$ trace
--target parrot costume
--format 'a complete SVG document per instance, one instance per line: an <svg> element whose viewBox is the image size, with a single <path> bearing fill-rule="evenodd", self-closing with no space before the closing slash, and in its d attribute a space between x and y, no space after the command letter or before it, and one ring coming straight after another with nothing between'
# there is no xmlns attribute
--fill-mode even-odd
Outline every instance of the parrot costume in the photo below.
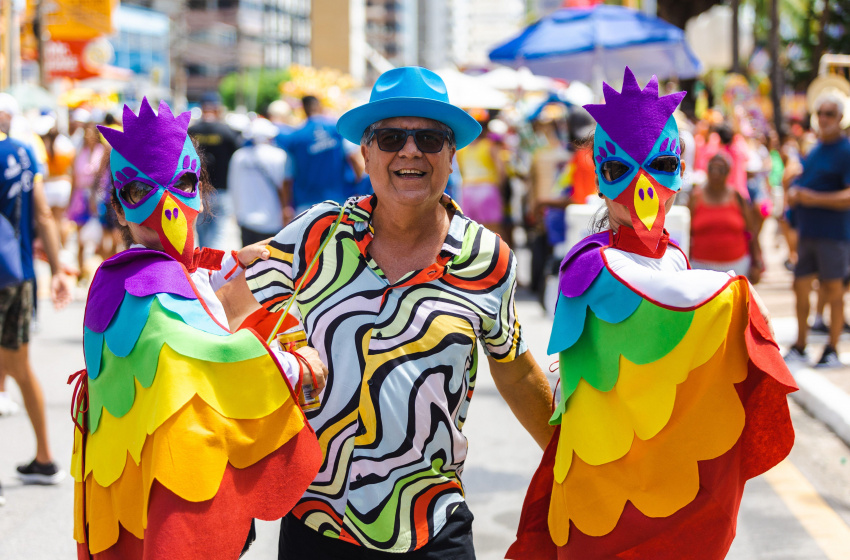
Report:
<svg viewBox="0 0 850 560"><path fill-rule="evenodd" d="M528 490L516 540L506 557L517 559L669 559L716 560L724 558L733 540L744 483L774 466L791 451L794 436L785 395L797 389L744 278L717 272L690 269L685 255L664 230L665 202L681 188L679 131L672 115L685 92L659 97L656 77L642 90L630 69L626 68L622 93L604 84L605 104L584 106L596 120L594 155L601 193L628 208L631 225L589 236L572 248L561 264L558 299L548 353L558 353L562 397L549 423L558 426Z"/></svg>
<svg viewBox="0 0 850 560"><path fill-rule="evenodd" d="M85 312L84 347L87 370L75 374L75 438L72 471L75 481L75 535L79 558L118 559L237 559L242 550L253 518L271 520L283 517L302 495L321 465L321 451L280 364L290 359L275 355L252 328L231 333L211 309L214 297L207 282L206 294L192 273L200 266L215 270L216 252L195 250L192 232L194 220L201 208L197 185L201 162L187 134L189 112L174 117L164 101L156 115L145 98L137 116L125 106L123 131L99 128L113 148L110 158L112 175L127 221L155 229L166 252L133 247L103 262L92 282ZM134 205L121 189L135 180L137 192L150 191ZM179 180L196 183L191 192L174 188Z"/></svg>

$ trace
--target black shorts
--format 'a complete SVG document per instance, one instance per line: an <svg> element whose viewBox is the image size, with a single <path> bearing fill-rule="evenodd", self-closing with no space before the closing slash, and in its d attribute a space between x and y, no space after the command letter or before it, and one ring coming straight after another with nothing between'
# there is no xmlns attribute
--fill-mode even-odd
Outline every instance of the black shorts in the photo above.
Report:
<svg viewBox="0 0 850 560"><path fill-rule="evenodd" d="M274 237L277 233L262 233L240 225L241 235L241 239L243 247Z"/></svg>
<svg viewBox="0 0 850 560"><path fill-rule="evenodd" d="M34 281L27 280L22 283L0 289L0 325L2 325L2 333L0 333L0 347L16 351L21 345L29 343L29 334L31 319L33 314L34 296Z"/></svg>
<svg viewBox="0 0 850 560"><path fill-rule="evenodd" d="M823 281L834 280L842 280L850 274L850 241L837 240L820 238L800 238L798 245L798 259L794 272L795 278L817 275L818 279Z"/></svg>
<svg viewBox="0 0 850 560"><path fill-rule="evenodd" d="M281 526L278 560L397 560L402 557L406 560L475 560L473 544L472 529L473 516L465 503L461 502L435 537L421 548L411 552L403 554L381 551L359 546L337 539L324 536L306 526L291 514L283 518Z"/></svg>

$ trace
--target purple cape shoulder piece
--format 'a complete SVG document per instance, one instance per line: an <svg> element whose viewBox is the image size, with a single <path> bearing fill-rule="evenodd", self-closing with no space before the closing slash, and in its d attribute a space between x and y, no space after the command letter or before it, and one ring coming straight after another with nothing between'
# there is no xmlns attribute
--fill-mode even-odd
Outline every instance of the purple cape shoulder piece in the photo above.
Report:
<svg viewBox="0 0 850 560"><path fill-rule="evenodd" d="M87 302L84 325L94 332L104 332L109 325L122 302L126 292L138 297L143 297L159 293L169 293L189 299L198 299L184 271L183 266L171 257L162 252L146 249L129 249L118 254L105 261L99 268L90 288Z"/></svg>
<svg viewBox="0 0 850 560"><path fill-rule="evenodd" d="M578 297L586 291L605 265L599 249L610 246L611 234L610 230L588 236L576 244L567 254L560 265L559 292L566 297ZM669 243L678 248L679 244L670 237Z"/></svg>
<svg viewBox="0 0 850 560"><path fill-rule="evenodd" d="M567 297L577 297L584 293L599 274L604 265L599 249L610 245L610 232L606 231L586 237L575 245L568 253L562 262L560 268L559 292Z"/></svg>

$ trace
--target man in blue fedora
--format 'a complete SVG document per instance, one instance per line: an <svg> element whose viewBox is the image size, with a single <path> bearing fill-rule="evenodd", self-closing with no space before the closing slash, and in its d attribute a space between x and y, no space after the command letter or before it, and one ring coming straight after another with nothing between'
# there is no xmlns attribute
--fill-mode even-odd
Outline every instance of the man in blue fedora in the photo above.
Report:
<svg viewBox="0 0 850 560"><path fill-rule="evenodd" d="M395 556L418 559L474 559L471 525L472 516L465 504L461 475L468 446L462 430L476 381L479 340L486 353L496 385L518 419L542 449L550 439L551 392L547 379L528 351L515 311L516 265L514 255L498 236L465 217L458 206L444 193L455 151L477 138L481 127L469 114L450 104L443 81L425 68L408 67L387 71L376 82L369 102L342 115L337 126L343 137L360 145L375 195L349 199L344 206L329 202L313 206L281 231L270 243L271 258L250 265L245 276L257 300L272 311L280 309L303 280L296 298L310 345L316 348L330 371L320 407L306 413L325 453L325 462L314 482L282 524L279 559L384 559ZM316 259L322 240L329 242Z"/></svg>

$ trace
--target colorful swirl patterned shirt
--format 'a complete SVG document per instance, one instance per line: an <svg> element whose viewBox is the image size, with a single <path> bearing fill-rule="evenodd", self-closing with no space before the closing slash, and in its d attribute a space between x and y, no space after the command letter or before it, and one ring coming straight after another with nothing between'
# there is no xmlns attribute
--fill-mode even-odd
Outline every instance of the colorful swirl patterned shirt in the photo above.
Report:
<svg viewBox="0 0 850 560"><path fill-rule="evenodd" d="M514 306L516 267L514 255L498 236L465 217L447 195L441 202L453 213L448 234L435 263L391 284L366 250L374 234L369 221L377 200L375 196L348 200L340 225L305 282L296 302L303 318L310 345L317 349L330 370L320 409L307 413L325 455L322 469L292 513L307 526L327 536L374 549L403 552L420 548L438 533L464 496L461 475L467 450L466 438L461 432L475 384L478 361L476 339L480 339L488 355L499 362L511 361L526 351ZM328 202L309 209L272 240L270 260L254 262L246 272L249 285L260 303L272 311L280 308L293 292L293 279L298 283L340 213L340 205Z"/></svg>

